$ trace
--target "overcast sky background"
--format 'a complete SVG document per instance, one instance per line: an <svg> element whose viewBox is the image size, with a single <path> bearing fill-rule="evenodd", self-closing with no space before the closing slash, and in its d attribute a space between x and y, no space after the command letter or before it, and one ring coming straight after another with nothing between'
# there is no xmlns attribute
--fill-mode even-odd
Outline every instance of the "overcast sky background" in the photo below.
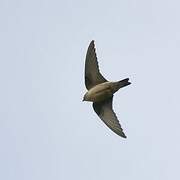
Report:
<svg viewBox="0 0 180 180"><path fill-rule="evenodd" d="M148 1L140 0L116 0L109 1L101 0L97 1L71 0L62 1L58 0L0 0L0 7L0 142L0 180L97 180L101 179L106 180L112 179L129 180L180 180L180 145L179 141L180 137L180 32L180 2L176 0L152 0ZM105 126L93 111L91 103L82 102L83 95L86 91L84 83L84 64L87 47L93 38L95 41L100 69L105 78L113 81L129 77L132 84L116 93L114 100L114 109L128 138L124 139L119 137Z"/></svg>

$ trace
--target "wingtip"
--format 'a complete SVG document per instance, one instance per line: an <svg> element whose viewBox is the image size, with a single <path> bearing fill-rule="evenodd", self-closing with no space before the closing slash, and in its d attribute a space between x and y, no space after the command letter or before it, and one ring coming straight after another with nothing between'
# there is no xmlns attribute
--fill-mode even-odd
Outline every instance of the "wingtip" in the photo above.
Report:
<svg viewBox="0 0 180 180"><path fill-rule="evenodd" d="M95 49L95 41L93 39L89 44L88 50L89 49Z"/></svg>
<svg viewBox="0 0 180 180"><path fill-rule="evenodd" d="M90 44L95 44L95 40L91 40Z"/></svg>
<svg viewBox="0 0 180 180"><path fill-rule="evenodd" d="M123 138L127 138L127 137L123 132L120 136Z"/></svg>
<svg viewBox="0 0 180 180"><path fill-rule="evenodd" d="M123 138L127 139L127 136L126 135L121 137L123 137Z"/></svg>
<svg viewBox="0 0 180 180"><path fill-rule="evenodd" d="M116 134L121 137L126 139L127 137L123 131L120 131L116 132L114 131Z"/></svg>

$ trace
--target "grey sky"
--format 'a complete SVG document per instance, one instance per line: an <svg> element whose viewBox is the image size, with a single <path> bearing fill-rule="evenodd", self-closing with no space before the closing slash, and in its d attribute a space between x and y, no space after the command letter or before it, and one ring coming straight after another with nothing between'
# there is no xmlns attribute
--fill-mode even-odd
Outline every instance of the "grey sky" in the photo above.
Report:
<svg viewBox="0 0 180 180"><path fill-rule="evenodd" d="M0 86L0 179L5 180L97 180L101 179L106 180L113 179L130 180L134 179L139 180L180 180L180 174L179 170L180 164L180 146L179 142L180 136L180 114L179 110L180 104L180 84L179 80L180 74L180 21L179 0L154 0L146 1L142 0L110 1L98 0L85 1L37 0L26 1L14 0L1 0L0 5ZM114 109L128 138L124 140L109 130L101 121L93 111L90 103L81 102L86 89L84 83L84 60L87 48L91 39L95 40L100 69L105 78L112 80L118 80L129 77L132 84L116 93L114 100Z"/></svg>

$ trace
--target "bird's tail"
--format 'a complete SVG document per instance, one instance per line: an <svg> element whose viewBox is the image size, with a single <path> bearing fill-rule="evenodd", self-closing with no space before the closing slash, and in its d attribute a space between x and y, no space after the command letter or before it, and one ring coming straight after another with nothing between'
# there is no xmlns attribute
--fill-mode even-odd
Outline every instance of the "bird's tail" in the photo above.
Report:
<svg viewBox="0 0 180 180"><path fill-rule="evenodd" d="M126 86L132 84L129 82L129 78L125 78L127 79L124 79L120 81L114 82L113 88L115 93L117 91L119 90L119 89Z"/></svg>

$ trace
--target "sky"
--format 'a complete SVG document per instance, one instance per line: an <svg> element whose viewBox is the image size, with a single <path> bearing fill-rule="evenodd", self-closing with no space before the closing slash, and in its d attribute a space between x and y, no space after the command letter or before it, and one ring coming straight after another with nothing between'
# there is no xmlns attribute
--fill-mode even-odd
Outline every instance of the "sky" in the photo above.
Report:
<svg viewBox="0 0 180 180"><path fill-rule="evenodd" d="M179 0L152 0L148 1L140 0L128 0L124 1L116 0L109 1L101 0L97 1L93 0L68 0L64 1L60 0L0 0L0 9L0 99L0 179L7 180L91 180L108 179L135 180L180 180L180 174L179 170L180 164L180 133L179 129L180 125L180 84L179 80L180 74L180 13L179 8L180 4ZM100 70L106 79L113 81L129 78L132 84L120 90L115 94L113 107L128 139L121 138L108 129L93 111L91 103L82 101L83 96L86 91L84 83L84 66L87 47L92 39L95 41Z"/></svg>

